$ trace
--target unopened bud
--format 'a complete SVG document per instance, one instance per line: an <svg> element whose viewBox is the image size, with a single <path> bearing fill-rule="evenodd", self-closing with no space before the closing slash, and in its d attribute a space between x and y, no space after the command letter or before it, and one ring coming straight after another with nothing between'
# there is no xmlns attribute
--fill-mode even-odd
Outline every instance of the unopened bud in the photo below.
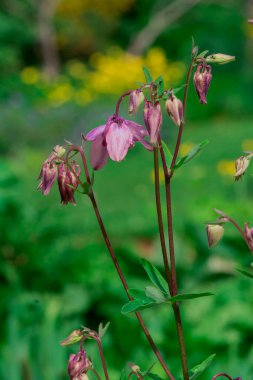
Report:
<svg viewBox="0 0 253 380"><path fill-rule="evenodd" d="M81 330L74 330L69 336L60 343L63 346L70 345L74 344L78 342L82 339L83 335Z"/></svg>
<svg viewBox="0 0 253 380"><path fill-rule="evenodd" d="M235 163L235 167L236 171L235 176L234 175L236 181L237 181L243 176L249 165L251 157L248 157L242 156L238 158Z"/></svg>
<svg viewBox="0 0 253 380"><path fill-rule="evenodd" d="M209 248L211 248L217 244L222 238L224 233L224 229L223 225L219 224L207 224L206 226L206 230L207 234L208 244Z"/></svg>
<svg viewBox="0 0 253 380"><path fill-rule="evenodd" d="M180 126L183 122L184 116L183 109L183 105L180 99L179 99L173 94L172 93L168 100L167 98L166 104L166 108L167 112L174 123L178 126Z"/></svg>
<svg viewBox="0 0 253 380"><path fill-rule="evenodd" d="M235 56L233 56L225 54L217 53L219 54L213 54L207 57L206 58L206 62L209 63L224 64L229 63L235 60Z"/></svg>
<svg viewBox="0 0 253 380"><path fill-rule="evenodd" d="M129 114L136 114L139 107L144 100L145 97L144 96L143 92L139 90L135 90L130 93L129 105L129 109L128 110Z"/></svg>
<svg viewBox="0 0 253 380"><path fill-rule="evenodd" d="M71 354L69 358L68 367L68 372L70 379L70 380L79 379L80 379L80 376L88 371L90 367L90 363L87 357L86 358L86 353L84 350L80 350L77 354Z"/></svg>
<svg viewBox="0 0 253 380"><path fill-rule="evenodd" d="M207 104L206 96L209 88L212 77L211 71L211 67L212 66L208 65L199 64L193 78L195 88L201 104Z"/></svg>
<svg viewBox="0 0 253 380"><path fill-rule="evenodd" d="M247 223L245 223L245 239L249 248L252 253L253 253L253 228L249 228Z"/></svg>
<svg viewBox="0 0 253 380"><path fill-rule="evenodd" d="M153 103L149 101L145 101L145 104L143 114L145 123L150 136L150 143L155 145L157 142L162 122L162 114L160 104L159 102L156 102L154 106Z"/></svg>

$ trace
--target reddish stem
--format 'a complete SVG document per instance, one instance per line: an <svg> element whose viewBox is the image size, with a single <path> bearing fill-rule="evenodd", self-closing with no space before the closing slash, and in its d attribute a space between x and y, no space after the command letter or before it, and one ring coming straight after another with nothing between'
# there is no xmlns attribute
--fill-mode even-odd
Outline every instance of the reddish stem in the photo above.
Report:
<svg viewBox="0 0 253 380"><path fill-rule="evenodd" d="M210 380L214 380L221 376L225 377L230 380L233 380L230 376L225 373L220 373L216 375Z"/></svg>
<svg viewBox="0 0 253 380"><path fill-rule="evenodd" d="M128 91L122 94L118 100L116 105L115 114L116 115L118 116L119 110L120 105L124 97L130 95L133 90L128 90Z"/></svg>

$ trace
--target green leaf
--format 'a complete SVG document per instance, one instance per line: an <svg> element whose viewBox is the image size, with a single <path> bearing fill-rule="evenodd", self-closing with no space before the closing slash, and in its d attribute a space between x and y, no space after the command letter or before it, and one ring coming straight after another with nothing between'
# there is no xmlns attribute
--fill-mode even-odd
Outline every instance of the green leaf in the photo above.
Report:
<svg viewBox="0 0 253 380"><path fill-rule="evenodd" d="M146 302L143 298L143 300L137 299L129 302L122 307L121 312L122 314L126 314L146 309L154 306L159 304L152 299L148 299L146 296Z"/></svg>
<svg viewBox="0 0 253 380"><path fill-rule="evenodd" d="M145 290L146 297L150 298L154 300L159 303L162 303L166 301L166 298L164 294L161 290L156 287L147 286Z"/></svg>
<svg viewBox="0 0 253 380"><path fill-rule="evenodd" d="M199 54L198 54L197 58L201 58L205 57L205 55L210 51L206 50L204 51Z"/></svg>
<svg viewBox="0 0 253 380"><path fill-rule="evenodd" d="M203 297L215 295L212 293L204 292L206 293L189 293L179 294L175 296L168 299L171 302L175 302L180 301L193 299Z"/></svg>
<svg viewBox="0 0 253 380"><path fill-rule="evenodd" d="M129 295L133 297L133 298L138 300L142 300L147 298L145 291L137 289L130 288L129 290L128 288L128 291Z"/></svg>
<svg viewBox="0 0 253 380"><path fill-rule="evenodd" d="M253 278L253 273L246 271L242 269L237 268L235 269L243 275L250 278Z"/></svg>
<svg viewBox="0 0 253 380"><path fill-rule="evenodd" d="M154 267L150 262L144 259L141 259L141 263L153 284L160 289L163 293L168 295L168 286L166 281L159 271L159 270Z"/></svg>
<svg viewBox="0 0 253 380"><path fill-rule="evenodd" d="M149 70L146 66L143 65L142 67L145 78L147 83L151 83L153 80L152 76Z"/></svg>
<svg viewBox="0 0 253 380"><path fill-rule="evenodd" d="M161 377L156 374L152 373L149 373L145 376L151 378L153 380L163 380Z"/></svg>
<svg viewBox="0 0 253 380"><path fill-rule="evenodd" d="M162 76L159 76L154 82L154 83L157 87L157 92L158 96L162 96L164 92L164 80Z"/></svg>
<svg viewBox="0 0 253 380"><path fill-rule="evenodd" d="M168 168L170 167L172 160L173 157L166 143L162 140L162 145L164 152L165 157Z"/></svg>
<svg viewBox="0 0 253 380"><path fill-rule="evenodd" d="M192 159L198 154L202 151L201 150L210 142L208 140L204 140L199 144L193 147L189 153L185 156L183 157L175 164L174 169L177 169L184 164L188 162Z"/></svg>
<svg viewBox="0 0 253 380"><path fill-rule="evenodd" d="M110 323L109 321L108 324L107 322L105 326L104 327L102 323L99 324L98 333L101 340L107 331L109 327Z"/></svg>
<svg viewBox="0 0 253 380"><path fill-rule="evenodd" d="M190 370L190 380L193 380L200 376L203 372L211 363L216 355L217 354L212 354L214 355L211 355L206 359L202 362Z"/></svg>

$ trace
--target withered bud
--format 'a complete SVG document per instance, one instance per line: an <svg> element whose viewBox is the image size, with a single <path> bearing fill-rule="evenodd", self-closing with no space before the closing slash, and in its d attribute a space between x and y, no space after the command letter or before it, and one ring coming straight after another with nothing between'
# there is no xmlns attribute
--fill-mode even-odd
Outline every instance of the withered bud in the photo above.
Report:
<svg viewBox="0 0 253 380"><path fill-rule="evenodd" d="M222 238L224 234L224 228L222 224L208 224L207 223L206 228L208 243L208 247L211 248L217 244Z"/></svg>
<svg viewBox="0 0 253 380"><path fill-rule="evenodd" d="M62 346L71 345L76 343L80 341L82 338L83 337L82 330L78 329L79 330L74 330L69 336L60 343Z"/></svg>
<svg viewBox="0 0 253 380"><path fill-rule="evenodd" d="M143 92L140 90L135 90L130 93L129 103L129 107L128 111L130 115L135 114L136 114L139 107L144 100L145 97L144 96Z"/></svg>
<svg viewBox="0 0 253 380"><path fill-rule="evenodd" d="M180 99L179 99L172 93L169 98L166 102L166 108L167 112L174 123L178 126L180 126L183 121L184 118L183 105Z"/></svg>
<svg viewBox="0 0 253 380"><path fill-rule="evenodd" d="M206 96L209 88L212 77L211 71L212 71L211 67L212 66L208 65L199 64L193 78L195 88L201 104L207 104Z"/></svg>
<svg viewBox="0 0 253 380"><path fill-rule="evenodd" d="M236 160L235 165L236 172L234 178L235 176L235 181L238 181L243 176L247 169L249 165L251 157L247 156L241 156Z"/></svg>
<svg viewBox="0 0 253 380"><path fill-rule="evenodd" d="M229 63L235 60L235 56L227 55L228 54L216 53L218 54L213 54L209 56L206 57L206 62L209 63L224 64Z"/></svg>

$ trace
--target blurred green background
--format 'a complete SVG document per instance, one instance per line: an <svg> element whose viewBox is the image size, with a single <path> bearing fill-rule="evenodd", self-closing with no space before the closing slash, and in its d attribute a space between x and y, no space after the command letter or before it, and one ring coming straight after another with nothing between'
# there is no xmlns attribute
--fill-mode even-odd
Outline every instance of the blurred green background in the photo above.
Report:
<svg viewBox="0 0 253 380"><path fill-rule="evenodd" d="M212 291L216 296L187 302L183 306L184 328L190 368L194 366L211 354L217 353L216 360L200 379L208 380L219 371L251 380L253 371L252 281L236 273L234 267L248 267L252 258L245 245L232 226L227 225L225 237L220 245L211 250L207 248L204 222L215 218L213 208L222 209L242 224L246 221L253 222L252 207L253 176L251 167L241 182L233 183L234 161L246 150L253 150L253 114L252 110L253 62L253 28L246 20L253 17L253 2L238 0L217 1L87 0L2 0L0 7L0 190L1 233L0 296L0 380L63 380L68 378L66 369L68 356L75 348L62 348L59 342L81 325L96 329L100 321L112 321L103 343L111 378L118 379L121 371L128 361L136 363L144 370L156 361L134 317L121 315L120 310L126 297L105 247L88 199L77 194L77 206L61 207L56 187L46 199L36 190L38 174L42 163L56 144L63 144L65 139L79 144L81 134L103 123L107 116L113 113L117 97L125 90L134 88L136 81L143 81L141 66L145 63L155 75L163 74L168 87L182 85L189 60L192 35L201 50L236 55L236 61L228 65L215 67L207 106L201 106L191 84L187 109L187 124L180 154L186 154L193 145L209 138L210 143L203 153L176 173L173 183L173 207L179 286L181 292ZM162 264L154 203L153 156L137 144L120 165L112 162L95 175L95 190L103 218L120 263L125 271L130 287L143 287L150 284L138 260L144 256L160 268ZM171 310L162 307L143 312L143 317L174 374L179 376L180 368L175 328ZM163 138L173 149L177 129L164 114ZM87 343L87 349L97 370L102 374L98 353L93 343ZM156 364L153 371L163 376L163 370ZM127 116L127 103L123 103L122 112ZM141 112L136 119L141 122Z"/></svg>

